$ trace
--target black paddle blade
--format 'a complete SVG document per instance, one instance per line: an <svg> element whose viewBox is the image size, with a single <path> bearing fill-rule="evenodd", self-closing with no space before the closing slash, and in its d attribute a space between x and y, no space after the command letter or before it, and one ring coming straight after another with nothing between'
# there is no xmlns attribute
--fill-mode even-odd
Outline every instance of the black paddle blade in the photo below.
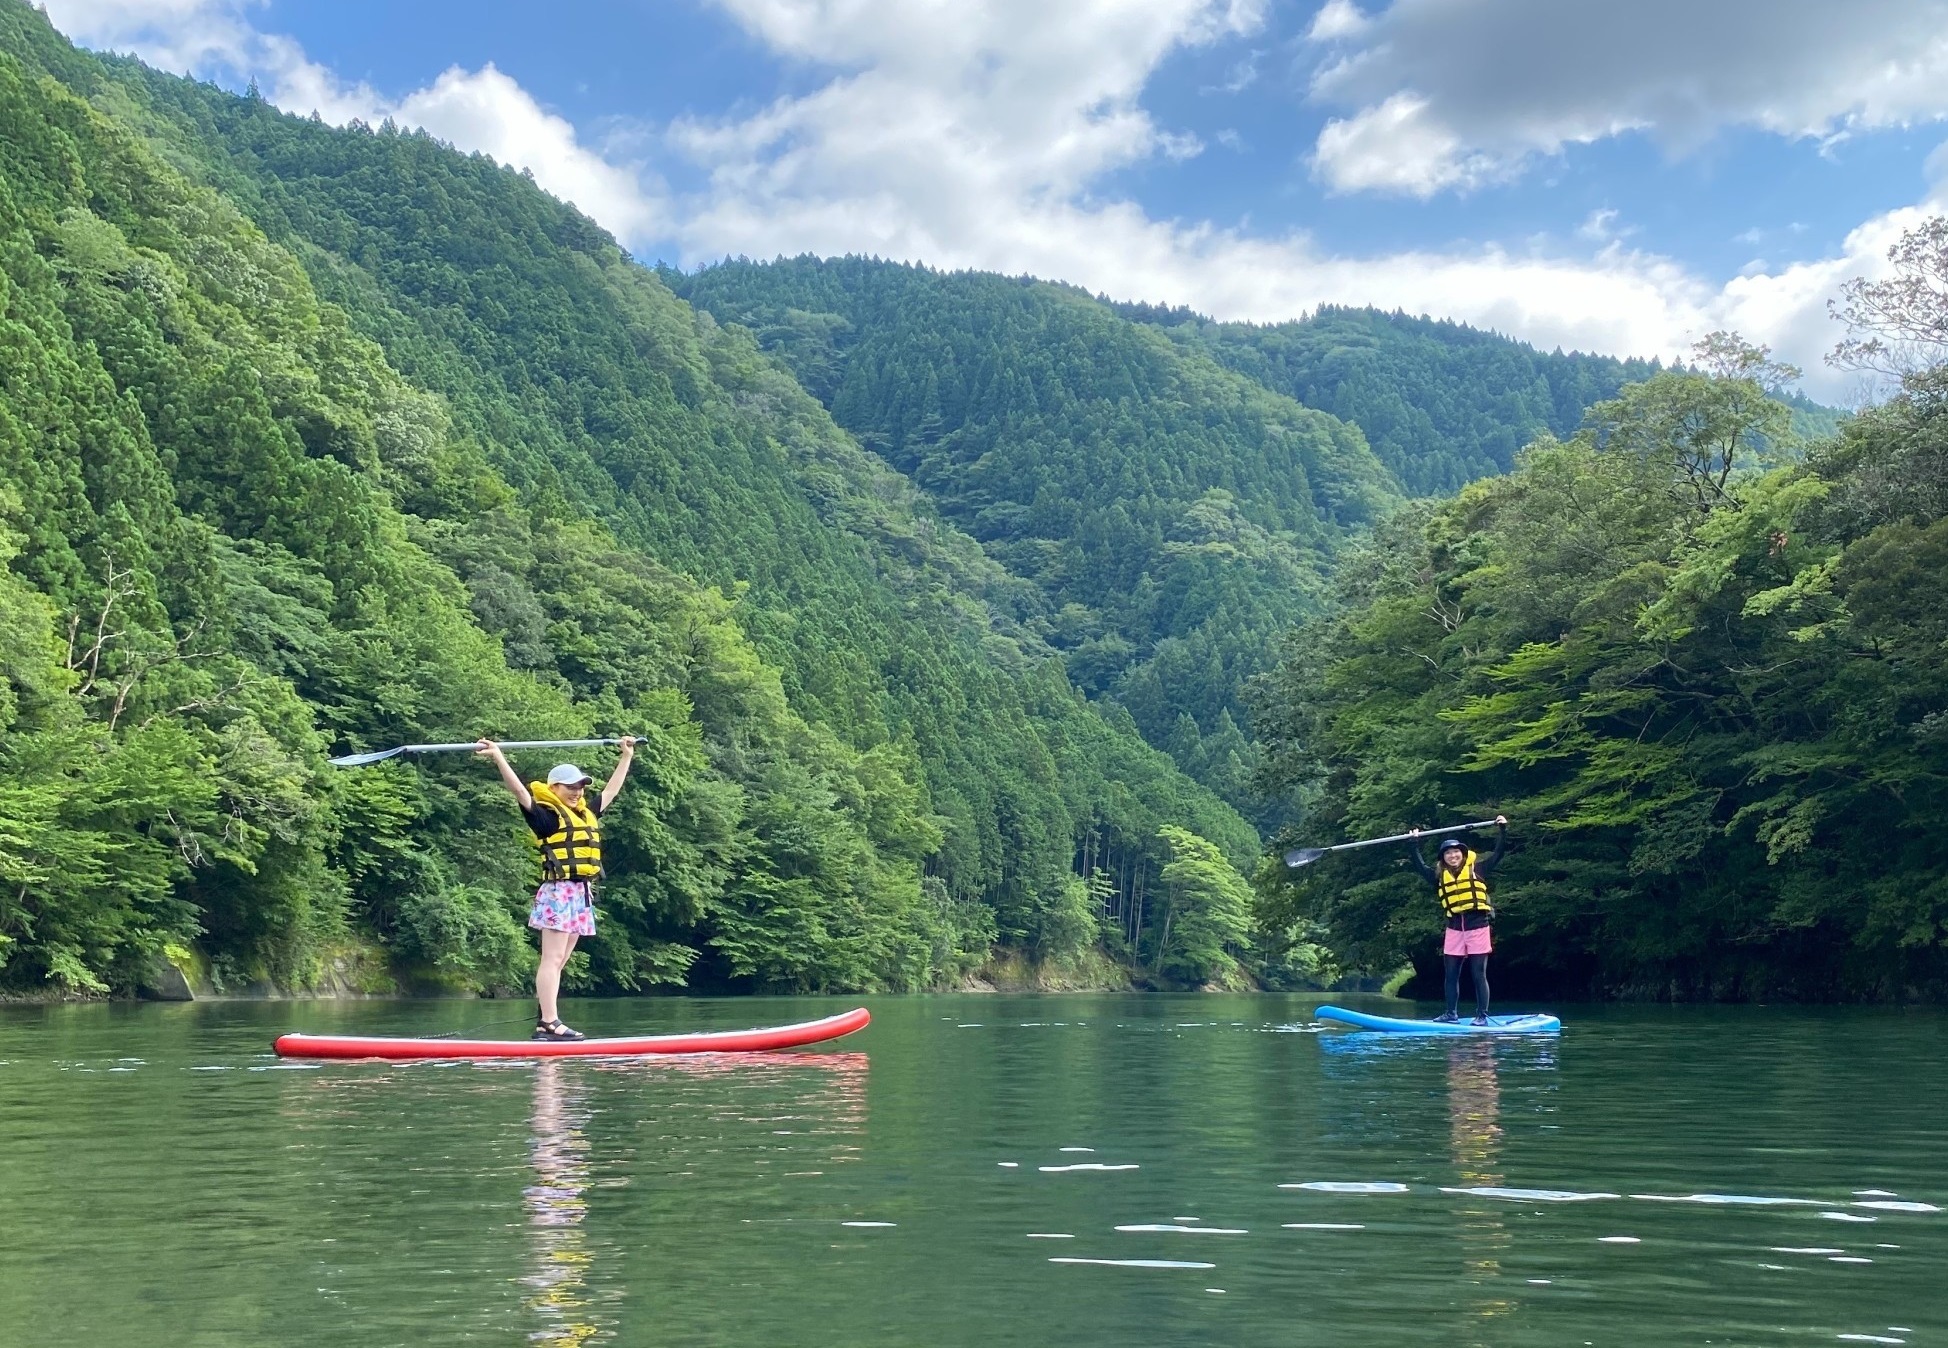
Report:
<svg viewBox="0 0 1948 1348"><path fill-rule="evenodd" d="M1303 848L1286 852L1284 859L1288 868L1296 869L1313 863L1326 854L1329 849L1323 848Z"/></svg>

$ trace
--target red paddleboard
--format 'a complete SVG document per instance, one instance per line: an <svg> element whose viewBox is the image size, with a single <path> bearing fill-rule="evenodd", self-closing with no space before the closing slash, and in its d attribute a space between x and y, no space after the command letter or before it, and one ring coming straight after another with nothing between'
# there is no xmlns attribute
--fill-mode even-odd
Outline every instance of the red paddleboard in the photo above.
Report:
<svg viewBox="0 0 1948 1348"><path fill-rule="evenodd" d="M861 1008L810 1022L747 1030L585 1039L573 1041L487 1040L286 1034L274 1040L276 1054L292 1058L409 1060L718 1053L738 1053L794 1047L835 1039L859 1030L870 1022L869 1011Z"/></svg>

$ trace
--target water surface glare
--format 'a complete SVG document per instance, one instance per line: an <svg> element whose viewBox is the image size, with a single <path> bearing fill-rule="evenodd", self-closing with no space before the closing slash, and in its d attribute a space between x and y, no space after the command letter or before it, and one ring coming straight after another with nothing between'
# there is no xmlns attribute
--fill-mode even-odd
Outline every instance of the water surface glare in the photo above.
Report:
<svg viewBox="0 0 1948 1348"><path fill-rule="evenodd" d="M1948 1014L1933 1011L1564 1007L1560 1039L1424 1039L1306 1032L1315 998L1071 996L873 998L874 1026L823 1051L638 1061L279 1064L267 1051L276 1031L509 1034L507 1003L293 1003L0 1007L0 1342L42 1345L141 1343L144 1348L372 1348L383 1345L1004 1345L1325 1345L1434 1341L1516 1348L1582 1344L1948 1342L1948 1123L1931 1080L1948 1051ZM593 1033L731 1028L829 1015L833 1000L671 999L571 1004L567 1018Z"/></svg>

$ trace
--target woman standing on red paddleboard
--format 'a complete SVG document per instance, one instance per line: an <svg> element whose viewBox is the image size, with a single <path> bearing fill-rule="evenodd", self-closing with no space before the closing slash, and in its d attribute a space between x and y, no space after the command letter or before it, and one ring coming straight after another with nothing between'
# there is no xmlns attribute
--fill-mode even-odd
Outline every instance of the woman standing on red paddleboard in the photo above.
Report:
<svg viewBox="0 0 1948 1348"><path fill-rule="evenodd" d="M1440 843L1438 867L1430 867L1420 852L1417 840L1410 851L1417 870L1435 886L1446 928L1443 949L1446 1010L1435 1020L1446 1023L1457 1022L1461 971L1464 962L1471 972L1476 998L1475 1026L1487 1026L1490 998L1486 967L1491 947L1490 928L1493 912L1484 878L1504 856L1507 819L1499 815L1493 820L1498 830L1494 852L1482 858L1454 837ZM1422 830L1414 827L1409 836L1418 840Z"/></svg>
<svg viewBox="0 0 1948 1348"><path fill-rule="evenodd" d="M540 930L541 950L535 981L539 1017L533 1039L567 1041L585 1037L559 1021L557 1001L562 970L580 937L594 934L594 885L602 874L599 819L621 790L633 759L634 737L622 737L616 769L594 801L584 799L592 779L576 765L563 763L550 770L545 781L524 784L508 763L498 743L484 737L477 742L476 753L493 760L505 785L516 799L542 853L542 877L529 918L529 926Z"/></svg>

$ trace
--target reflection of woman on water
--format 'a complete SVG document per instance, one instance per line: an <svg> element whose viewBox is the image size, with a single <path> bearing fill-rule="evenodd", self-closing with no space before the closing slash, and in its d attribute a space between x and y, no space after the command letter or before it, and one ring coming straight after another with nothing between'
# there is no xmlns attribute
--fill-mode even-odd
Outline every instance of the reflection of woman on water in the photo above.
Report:
<svg viewBox="0 0 1948 1348"><path fill-rule="evenodd" d="M599 1327L587 1322L586 1272L590 1259L582 1226L588 1208L584 1193L589 1183L588 1142L581 1128L588 1114L581 1106L581 1091L567 1088L560 1063L547 1061L536 1064L530 1157L537 1181L523 1192L539 1260L536 1272L525 1280L538 1291L529 1304L551 1322L549 1328L529 1339L548 1348L572 1348L591 1339Z"/></svg>
<svg viewBox="0 0 1948 1348"><path fill-rule="evenodd" d="M599 818L620 792L633 760L635 739L624 736L616 769L594 802L584 800L591 778L574 764L558 764L543 781L524 784L507 761L499 745L486 737L477 742L476 752L494 761L504 785L516 798L541 850L543 871L528 923L541 932L540 962L534 979L538 1004L537 1040L578 1040L585 1037L559 1021L557 1000L562 971L580 936L594 934L594 885L602 873Z"/></svg>
<svg viewBox="0 0 1948 1348"><path fill-rule="evenodd" d="M1503 1132L1500 1122L1500 1087L1495 1044L1470 1035L1467 1041L1449 1045L1448 1070L1450 1130L1453 1156L1461 1179L1472 1184L1500 1184L1496 1164Z"/></svg>
<svg viewBox="0 0 1948 1348"><path fill-rule="evenodd" d="M1411 849L1412 860L1422 876L1434 884L1446 926L1444 949L1446 1010L1435 1020L1450 1023L1457 1022L1461 971L1464 962L1471 973L1476 999L1475 1025L1487 1025L1490 997L1486 968L1491 947L1490 926L1493 912L1484 878L1504 857L1507 818L1496 816L1497 838L1493 853L1482 858L1454 837L1441 842L1438 867L1430 867L1416 844ZM1417 839L1422 831L1415 827L1409 835Z"/></svg>
<svg viewBox="0 0 1948 1348"><path fill-rule="evenodd" d="M1505 1181L1498 1164L1503 1136L1497 1045L1489 1040L1473 1037L1449 1044L1447 1069L1450 1140L1457 1184L1465 1186L1501 1186ZM1485 1321L1499 1320L1515 1308L1501 1282L1504 1261L1512 1239L1496 1201L1464 1201L1457 1212L1464 1270L1478 1291L1468 1307L1473 1316ZM1475 1326L1475 1332L1463 1341L1475 1345L1493 1344L1484 1326Z"/></svg>

